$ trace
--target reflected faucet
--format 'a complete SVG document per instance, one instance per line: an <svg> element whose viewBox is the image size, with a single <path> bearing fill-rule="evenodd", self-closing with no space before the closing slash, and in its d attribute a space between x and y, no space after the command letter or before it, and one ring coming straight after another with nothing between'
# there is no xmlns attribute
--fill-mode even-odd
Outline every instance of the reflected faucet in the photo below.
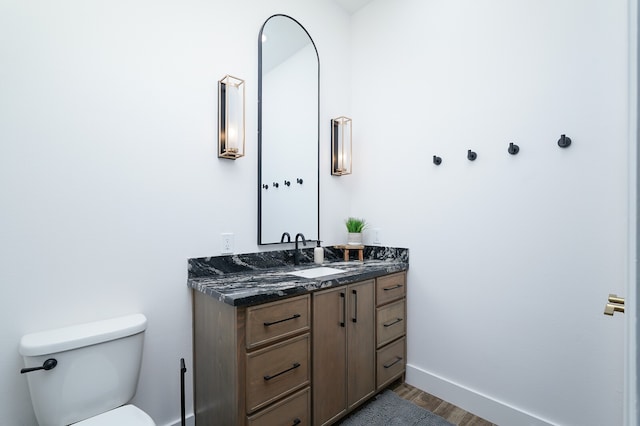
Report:
<svg viewBox="0 0 640 426"><path fill-rule="evenodd" d="M295 237L295 245L294 260L294 264L298 266L300 259L300 255L298 243L300 237L302 239L302 243L306 246L306 240L303 234L302 233L298 233Z"/></svg>
<svg viewBox="0 0 640 426"><path fill-rule="evenodd" d="M287 242L289 243L291 242L291 238L289 233L288 232L284 232L281 237L281 243L284 243L285 237L287 238Z"/></svg>

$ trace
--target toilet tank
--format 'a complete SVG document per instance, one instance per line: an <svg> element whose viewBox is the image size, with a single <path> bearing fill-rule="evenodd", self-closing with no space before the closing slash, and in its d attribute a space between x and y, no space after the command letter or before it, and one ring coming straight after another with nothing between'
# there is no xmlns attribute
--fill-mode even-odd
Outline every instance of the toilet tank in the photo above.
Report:
<svg viewBox="0 0 640 426"><path fill-rule="evenodd" d="M48 371L42 370L26 373L33 407L40 426L61 426L80 421L120 406L126 403L134 396L137 385L142 357L143 339L147 321L145 316L140 313L121 317L24 335L20 342L19 350L24 359L25 367L33 367L42 366L45 360L52 357L58 361L56 367Z"/></svg>

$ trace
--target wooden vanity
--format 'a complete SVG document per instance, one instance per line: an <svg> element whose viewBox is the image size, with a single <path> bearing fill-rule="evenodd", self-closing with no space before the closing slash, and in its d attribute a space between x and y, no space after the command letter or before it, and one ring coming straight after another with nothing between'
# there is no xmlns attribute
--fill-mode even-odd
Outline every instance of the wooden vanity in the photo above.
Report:
<svg viewBox="0 0 640 426"><path fill-rule="evenodd" d="M234 306L197 290L193 290L194 364L194 408L197 425L331 425L404 374L406 359L406 270L309 292L249 306Z"/></svg>

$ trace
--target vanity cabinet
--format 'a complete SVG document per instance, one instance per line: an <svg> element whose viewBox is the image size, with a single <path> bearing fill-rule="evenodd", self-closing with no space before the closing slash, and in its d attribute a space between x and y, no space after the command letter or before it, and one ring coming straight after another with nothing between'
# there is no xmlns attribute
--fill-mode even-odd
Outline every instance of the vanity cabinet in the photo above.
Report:
<svg viewBox="0 0 640 426"><path fill-rule="evenodd" d="M406 272L401 272L377 278L376 283L376 389L380 390L405 374L406 360Z"/></svg>
<svg viewBox="0 0 640 426"><path fill-rule="evenodd" d="M330 424L367 399L376 392L375 290L375 279L347 285L313 293L313 424L317 426Z"/></svg>
<svg viewBox="0 0 640 426"><path fill-rule="evenodd" d="M391 383L405 374L406 356L406 272L402 271L334 287L312 290L307 293L250 306L235 306L218 298L194 289L193 294L193 358L194 406L196 426L223 425L235 426L328 425L334 424Z"/></svg>
<svg viewBox="0 0 640 426"><path fill-rule="evenodd" d="M194 408L197 425L249 425L253 426L310 424L311 343L310 330L310 294L250 307L236 307L223 303L208 295L193 291L194 311Z"/></svg>

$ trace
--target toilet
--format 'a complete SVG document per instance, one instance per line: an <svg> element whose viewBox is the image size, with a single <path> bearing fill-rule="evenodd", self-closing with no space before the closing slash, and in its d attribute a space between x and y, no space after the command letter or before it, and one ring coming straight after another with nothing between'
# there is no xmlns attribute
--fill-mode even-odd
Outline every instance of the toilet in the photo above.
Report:
<svg viewBox="0 0 640 426"><path fill-rule="evenodd" d="M40 426L65 426L71 424L79 426L156 426L148 414L128 402L133 398L137 386L142 357L143 343L147 320L141 313L116 318L28 334L22 337L18 350L23 357L25 368L21 370L27 377L33 408Z"/></svg>

